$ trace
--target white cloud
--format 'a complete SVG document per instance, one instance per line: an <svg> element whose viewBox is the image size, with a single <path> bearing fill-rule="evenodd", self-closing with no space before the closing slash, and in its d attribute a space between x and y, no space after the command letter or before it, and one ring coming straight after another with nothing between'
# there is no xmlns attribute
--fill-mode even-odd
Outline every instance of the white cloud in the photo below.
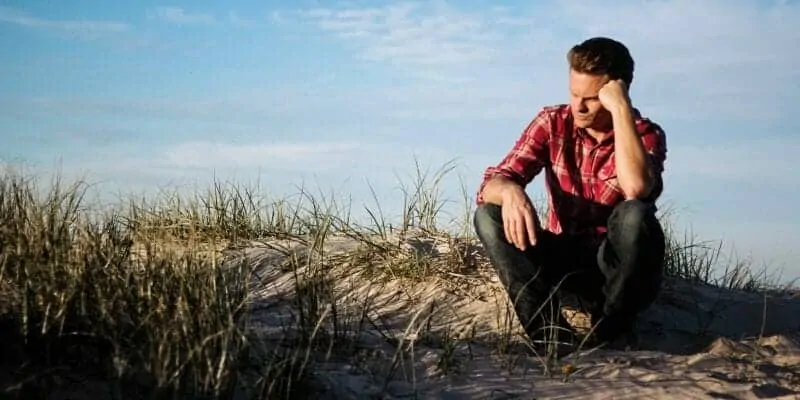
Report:
<svg viewBox="0 0 800 400"><path fill-rule="evenodd" d="M50 30L90 38L103 34L117 33L129 31L131 27L125 23L113 21L87 20L58 20L41 18L32 16L25 12L11 8L0 6L0 22L12 24L28 28Z"/></svg>
<svg viewBox="0 0 800 400"><path fill-rule="evenodd" d="M102 98L81 96L20 98L9 101L0 100L0 115L103 115L141 119L244 122L252 122L302 120L307 121L310 114L326 115L325 119L380 122L390 120L403 122L461 120L466 116L471 119L528 118L530 113L543 102L566 93L558 79L562 74L554 72L541 74L532 80L540 90L536 93L529 93L529 84L518 84L508 81L476 82L463 85L453 84L449 81L421 82L382 85L378 87L352 88L322 87L316 80L267 90L252 89L231 89L205 97L190 97L177 95L160 98Z"/></svg>
<svg viewBox="0 0 800 400"><path fill-rule="evenodd" d="M78 19L58 19L46 18L32 15L22 10L9 7L0 6L0 24L9 24L26 29L34 29L44 31L56 36L68 39L76 39L106 45L108 49L127 51L150 50L165 50L174 48L169 41L147 32L137 30L135 26L124 22L108 20ZM45 67L53 68L50 64L45 64ZM40 66L28 66L37 68Z"/></svg>
<svg viewBox="0 0 800 400"><path fill-rule="evenodd" d="M540 35L508 36L501 28L526 26L526 19L513 17L509 12L499 8L488 14L463 12L443 2L428 3L397 3L381 7L359 8L320 8L302 11L298 14L324 31L334 33L357 52L358 57L367 61L384 63L402 68L407 72L429 78L439 78L456 75L464 75L476 65L491 65L495 58L505 59L510 44L522 44L521 39L535 39L527 43L532 48L548 49L547 40L551 37L544 32ZM456 83L464 79L455 79Z"/></svg>
<svg viewBox="0 0 800 400"><path fill-rule="evenodd" d="M282 12L278 10L273 10L266 18L269 23L279 26L285 24L285 18L283 12Z"/></svg>
<svg viewBox="0 0 800 400"><path fill-rule="evenodd" d="M256 22L251 19L243 17L238 13L234 11L228 11L228 21L234 26L245 28L250 28L255 26Z"/></svg>
<svg viewBox="0 0 800 400"><path fill-rule="evenodd" d="M353 152L359 149L359 144L354 142L269 143L233 144L221 142L198 141L181 143L163 153L164 158L159 161L169 167L184 168L254 168L312 170L322 169L353 157Z"/></svg>
<svg viewBox="0 0 800 400"><path fill-rule="evenodd" d="M394 216L403 208L398 178L405 185L413 185L414 155L418 156L422 167L431 169L430 175L453 157L449 151L431 146L419 148L410 144L388 143L384 142L358 143L350 141L311 141L257 142L234 145L228 141L191 141L165 146L162 150L153 152L142 151L131 144L92 148L90 152L72 153L62 150L56 167L67 179L86 178L93 186L93 195L108 201L115 201L118 194L145 193L153 194L160 188L183 191L208 188L214 178L223 182L258 183L264 195L281 197L295 193L300 187L313 192L332 192L353 203L353 212L359 212L363 204L372 204L374 200L367 184L374 188L385 212ZM450 200L461 201L457 177L454 173L443 183L445 194ZM55 170L50 159L30 165L38 173L48 175ZM467 184L475 184L468 178Z"/></svg>
<svg viewBox="0 0 800 400"><path fill-rule="evenodd" d="M159 19L166 22L182 25L211 25L216 24L217 20L213 15L202 13L191 13L181 8L168 6L163 6L161 7L156 7L151 13L151 18Z"/></svg>

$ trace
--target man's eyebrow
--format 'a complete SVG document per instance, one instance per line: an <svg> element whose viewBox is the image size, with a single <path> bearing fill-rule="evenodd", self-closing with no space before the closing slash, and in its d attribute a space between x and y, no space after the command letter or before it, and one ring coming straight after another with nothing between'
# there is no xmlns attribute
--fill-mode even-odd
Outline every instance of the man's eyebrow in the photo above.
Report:
<svg viewBox="0 0 800 400"><path fill-rule="evenodd" d="M576 97L580 97L581 98L591 100L600 98L599 97L599 95L591 96L587 97L579 96L573 91L570 91L571 94Z"/></svg>

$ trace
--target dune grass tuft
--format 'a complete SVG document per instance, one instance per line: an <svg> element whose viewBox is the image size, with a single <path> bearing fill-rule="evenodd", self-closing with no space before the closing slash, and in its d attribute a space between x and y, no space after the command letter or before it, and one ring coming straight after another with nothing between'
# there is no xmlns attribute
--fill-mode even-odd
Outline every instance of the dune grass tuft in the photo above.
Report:
<svg viewBox="0 0 800 400"><path fill-rule="evenodd" d="M246 346L243 333L246 326L248 265L220 267L215 252L174 244L173 237L188 239L191 231L203 232L210 224L194 215L194 224L185 225L186 216L166 216L159 226L169 225L174 236L149 224L138 207L131 207L129 215L118 211L94 213L82 203L86 186L79 183L68 185L56 180L49 190L42 190L36 181L8 171L0 180L0 277L7 296L3 296L4 346L8 348L6 362L21 367L7 378L8 389L27 396L47 394L73 379L88 379L105 382L108 390L119 394L131 390L158 395L170 394L214 397L230 390L231 376L239 355ZM240 229L235 214L228 220L217 222Z"/></svg>

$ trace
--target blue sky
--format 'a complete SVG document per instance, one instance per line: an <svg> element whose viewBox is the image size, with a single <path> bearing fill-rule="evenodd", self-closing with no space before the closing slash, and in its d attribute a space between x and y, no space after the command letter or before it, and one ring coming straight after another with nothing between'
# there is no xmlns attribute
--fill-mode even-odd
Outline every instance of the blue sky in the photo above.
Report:
<svg viewBox="0 0 800 400"><path fill-rule="evenodd" d="M627 43L638 64L631 95L635 106L666 129L669 149L663 202L679 210L678 224L705 239L725 241L727 248L789 278L800 278L800 256L794 245L800 238L800 215L794 211L800 180L790 169L800 149L800 123L790 109L800 100L800 53L793 50L800 41L800 5L795 1L712 1L664 0L616 2L566 0L535 2L444 1L418 2L231 1L227 2L179 1L85 2L3 1L0 12L0 106L0 159L48 172L57 169L70 176L86 175L106 191L138 191L208 182L213 176L248 181L259 179L262 186L278 195L295 191L298 184L352 194L354 208L371 199L366 181L375 187L389 212L399 213L396 174L412 174L414 155L431 168L456 158L459 168L446 184L447 195L458 200L461 176L472 196L484 167L498 162L541 106L568 101L565 53L570 46L594 35L612 36ZM538 179L528 191L540 197L543 185Z"/></svg>

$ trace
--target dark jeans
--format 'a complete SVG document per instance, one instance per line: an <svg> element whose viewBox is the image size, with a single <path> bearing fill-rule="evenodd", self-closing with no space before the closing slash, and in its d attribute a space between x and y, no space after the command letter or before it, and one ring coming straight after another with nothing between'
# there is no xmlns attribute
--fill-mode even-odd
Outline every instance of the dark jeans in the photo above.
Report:
<svg viewBox="0 0 800 400"><path fill-rule="evenodd" d="M595 327L594 336L601 341L611 341L630 329L637 314L651 305L660 289L663 276L663 263L665 248L664 233L656 217L653 205L637 200L628 200L617 205L608 220L608 233L599 245L592 245L580 238L539 230L536 247L528 246L524 252L505 239L500 206L489 203L479 206L474 215L474 227L514 306L516 313L530 339L540 338L543 327L554 322L549 316L560 309L559 295L565 291L578 297L592 317L593 324L600 323ZM559 323L563 325L560 312L556 312Z"/></svg>

